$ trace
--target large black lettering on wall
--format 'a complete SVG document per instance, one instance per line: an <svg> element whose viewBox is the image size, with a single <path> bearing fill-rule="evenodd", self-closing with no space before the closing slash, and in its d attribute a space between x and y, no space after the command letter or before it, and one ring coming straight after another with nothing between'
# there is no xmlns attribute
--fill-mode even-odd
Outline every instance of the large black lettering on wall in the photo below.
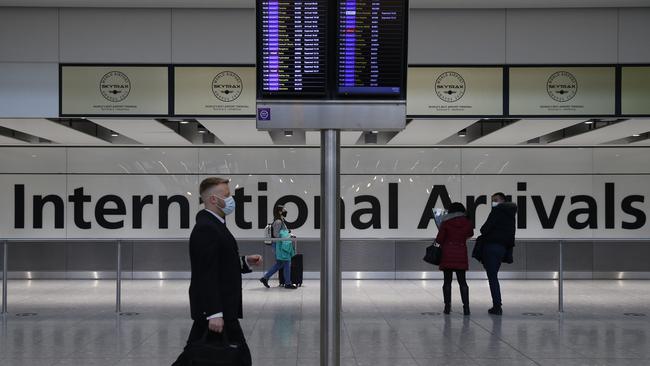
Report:
<svg viewBox="0 0 650 366"><path fill-rule="evenodd" d="M159 196L159 229L167 229L169 220L168 216L168 212L170 207L173 203L177 204L180 210L180 228L184 229L189 228L189 203L188 199L184 196L180 195L175 195L170 197L164 196Z"/></svg>
<svg viewBox="0 0 650 366"><path fill-rule="evenodd" d="M418 225L418 229L427 229L430 221L434 218L433 210L436 206L438 200L441 200L444 208L446 208L452 203L445 185L434 185L430 194L426 205L422 213L421 218Z"/></svg>

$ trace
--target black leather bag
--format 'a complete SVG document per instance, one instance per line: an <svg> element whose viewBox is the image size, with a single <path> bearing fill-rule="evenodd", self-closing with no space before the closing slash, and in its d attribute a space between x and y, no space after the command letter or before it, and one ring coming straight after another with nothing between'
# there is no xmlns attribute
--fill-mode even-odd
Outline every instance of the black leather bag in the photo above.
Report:
<svg viewBox="0 0 650 366"><path fill-rule="evenodd" d="M478 236L475 242L475 245L472 252L472 257L476 259L477 261L482 263L482 252L484 243L484 239L482 236Z"/></svg>
<svg viewBox="0 0 650 366"><path fill-rule="evenodd" d="M230 341L225 331L220 334L215 334L207 329L202 338L195 342L191 343L185 351L186 356L184 365L190 366L239 366L243 364L243 351L242 344Z"/></svg>
<svg viewBox="0 0 650 366"><path fill-rule="evenodd" d="M423 259L426 262L435 265L440 265L442 257L442 251L441 246L437 243L434 242L433 244L426 248L426 253Z"/></svg>

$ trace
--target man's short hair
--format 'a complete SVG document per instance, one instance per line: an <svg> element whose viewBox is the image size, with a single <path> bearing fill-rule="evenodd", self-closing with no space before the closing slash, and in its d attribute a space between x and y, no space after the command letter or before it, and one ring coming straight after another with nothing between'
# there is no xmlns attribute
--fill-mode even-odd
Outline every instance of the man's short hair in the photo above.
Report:
<svg viewBox="0 0 650 366"><path fill-rule="evenodd" d="M216 186L222 184L228 184L231 180L218 177L208 177L210 178L206 178L200 183L199 192L201 196L208 190L214 186Z"/></svg>
<svg viewBox="0 0 650 366"><path fill-rule="evenodd" d="M495 196L500 198L501 200L505 201L507 200L505 194L501 192L496 192L498 193L495 193L491 196L495 197Z"/></svg>

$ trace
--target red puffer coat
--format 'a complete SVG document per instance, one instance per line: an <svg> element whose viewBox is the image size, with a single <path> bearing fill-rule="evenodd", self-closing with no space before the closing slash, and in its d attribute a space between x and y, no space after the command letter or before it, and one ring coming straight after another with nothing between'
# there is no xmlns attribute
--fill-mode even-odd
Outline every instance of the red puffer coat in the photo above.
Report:
<svg viewBox="0 0 650 366"><path fill-rule="evenodd" d="M459 216L443 221L440 227L436 240L441 246L442 254L442 258L439 267L440 270L468 270L468 257L466 241L473 236L473 230L472 223L464 216Z"/></svg>

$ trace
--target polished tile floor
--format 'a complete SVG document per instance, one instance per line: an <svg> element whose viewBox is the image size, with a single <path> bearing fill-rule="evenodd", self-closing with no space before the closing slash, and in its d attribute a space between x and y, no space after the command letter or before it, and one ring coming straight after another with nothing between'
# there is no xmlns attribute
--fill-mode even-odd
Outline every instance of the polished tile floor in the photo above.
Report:
<svg viewBox="0 0 650 366"><path fill-rule="evenodd" d="M464 317L456 312L449 316L441 315L441 281L343 281L343 307L342 366L495 365L650 365L650 281L567 281L565 285L565 316L557 316L557 283L553 281L502 281L504 296L504 317L488 316L489 292L485 281L470 281L473 316ZM3 322L0 334L0 365L81 365L85 366L126 365L150 366L169 365L181 350L189 330L186 281L125 281L123 285L123 311L137 313L118 317L114 313L114 283L110 281L9 281L9 314ZM255 365L266 366L284 365L300 366L319 365L319 281L307 281L301 289L293 291L278 288L264 289L257 281L246 281L244 290L245 316L242 324L252 351ZM457 286L453 288L455 310L459 310Z"/></svg>

